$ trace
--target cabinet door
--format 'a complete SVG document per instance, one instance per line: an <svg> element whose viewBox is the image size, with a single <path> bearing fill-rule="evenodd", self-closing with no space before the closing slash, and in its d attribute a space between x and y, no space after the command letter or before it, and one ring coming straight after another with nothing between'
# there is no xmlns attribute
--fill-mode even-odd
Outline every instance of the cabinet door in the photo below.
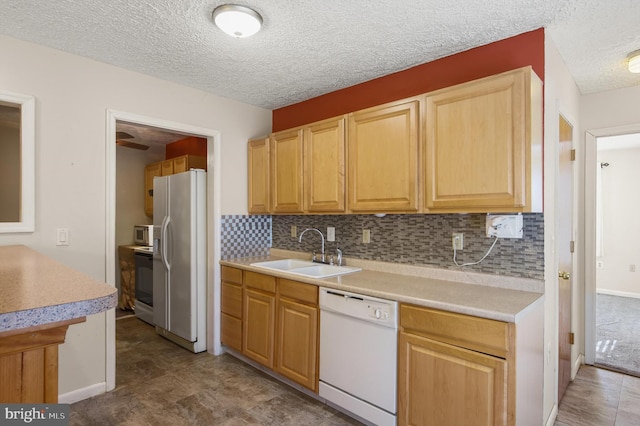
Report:
<svg viewBox="0 0 640 426"><path fill-rule="evenodd" d="M170 159L161 162L161 170L162 176L165 176L174 174L174 163L172 159Z"/></svg>
<svg viewBox="0 0 640 426"><path fill-rule="evenodd" d="M401 332L399 338L398 369L398 425L463 425L494 426L507 424L507 406L506 402L507 376L507 364L505 360L443 343L419 336Z"/></svg>
<svg viewBox="0 0 640 426"><path fill-rule="evenodd" d="M310 306L286 299L279 299L277 310L277 331L276 335L277 347L277 354L276 371L286 377L308 388L313 391L317 392L318 325L319 312L317 307Z"/></svg>
<svg viewBox="0 0 640 426"><path fill-rule="evenodd" d="M303 130L298 130L275 133L271 138L270 149L270 178L271 182L272 212L277 213L303 213Z"/></svg>
<svg viewBox="0 0 640 426"><path fill-rule="evenodd" d="M431 211L466 212L510 211L530 211L534 208L531 196L541 198L542 190L541 183L532 184L541 179L541 123L538 117L541 113L541 90L538 78L528 68L511 72L442 90L426 97L425 197L427 209ZM535 176L531 176L533 162L540 165L535 167Z"/></svg>
<svg viewBox="0 0 640 426"><path fill-rule="evenodd" d="M145 214L150 217L153 216L153 197L152 193L153 189L153 178L156 176L161 176L161 163L156 163L150 164L145 167L145 187L144 202Z"/></svg>
<svg viewBox="0 0 640 426"><path fill-rule="evenodd" d="M305 205L307 211L312 213L319 212L345 212L345 117L327 120L306 127L304 131L304 183Z"/></svg>
<svg viewBox="0 0 640 426"><path fill-rule="evenodd" d="M274 341L275 319L275 296L245 288L244 293L243 338L242 353L249 358L271 369L274 369Z"/></svg>
<svg viewBox="0 0 640 426"><path fill-rule="evenodd" d="M269 187L269 138L250 140L248 143L248 212L254 214L260 214L269 213L269 200L270 194Z"/></svg>
<svg viewBox="0 0 640 426"><path fill-rule="evenodd" d="M189 170L188 160L188 156L186 155L182 155L184 156L177 157L172 159L173 163L173 173L180 173Z"/></svg>
<svg viewBox="0 0 640 426"><path fill-rule="evenodd" d="M227 346L238 351L242 351L242 286L229 282L223 280L221 284L221 342Z"/></svg>
<svg viewBox="0 0 640 426"><path fill-rule="evenodd" d="M349 114L348 161L349 185L349 210L353 212L414 212L418 210L419 119L420 109L420 100L412 99L385 105Z"/></svg>

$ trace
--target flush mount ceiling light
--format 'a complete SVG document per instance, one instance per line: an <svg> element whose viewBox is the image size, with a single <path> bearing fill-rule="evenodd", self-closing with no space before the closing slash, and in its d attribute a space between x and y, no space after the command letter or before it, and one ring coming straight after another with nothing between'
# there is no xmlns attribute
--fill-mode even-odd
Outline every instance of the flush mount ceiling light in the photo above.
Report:
<svg viewBox="0 0 640 426"><path fill-rule="evenodd" d="M628 55L628 68L630 72L635 73L640 73L640 50L638 50L633 52Z"/></svg>
<svg viewBox="0 0 640 426"><path fill-rule="evenodd" d="M236 5L222 5L214 9L212 16L215 23L222 31L234 37L241 38L248 37L256 33L260 30L262 22L262 17L254 10L244 6Z"/></svg>

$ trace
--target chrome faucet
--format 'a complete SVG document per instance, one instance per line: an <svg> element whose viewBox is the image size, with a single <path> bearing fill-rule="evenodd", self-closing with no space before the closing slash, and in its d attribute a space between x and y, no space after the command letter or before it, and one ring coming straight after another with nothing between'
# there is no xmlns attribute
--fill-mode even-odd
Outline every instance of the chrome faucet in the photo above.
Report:
<svg viewBox="0 0 640 426"><path fill-rule="evenodd" d="M322 238L321 255L321 262L325 264L325 241L324 236L320 230L316 228L307 228L302 231L299 236L299 242L300 244L302 240L302 236L308 231L314 231L320 234L321 238ZM313 256L313 261L316 261L316 256L314 251Z"/></svg>

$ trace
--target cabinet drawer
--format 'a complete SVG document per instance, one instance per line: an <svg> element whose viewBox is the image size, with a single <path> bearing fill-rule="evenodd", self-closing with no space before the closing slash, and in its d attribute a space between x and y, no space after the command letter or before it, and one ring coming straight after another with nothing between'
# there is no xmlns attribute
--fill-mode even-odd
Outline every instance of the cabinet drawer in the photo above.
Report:
<svg viewBox="0 0 640 426"><path fill-rule="evenodd" d="M509 338L513 330L513 325L509 323L415 306L402 304L400 308L400 324L403 330L409 332L426 336L438 341L504 358L510 351L510 343L514 340Z"/></svg>
<svg viewBox="0 0 640 426"><path fill-rule="evenodd" d="M224 313L221 313L221 342L225 345L240 352L242 349L242 320L233 317Z"/></svg>
<svg viewBox="0 0 640 426"><path fill-rule="evenodd" d="M280 297L285 297L307 303L317 305L318 301L318 287L314 285L283 279L278 279L278 292Z"/></svg>
<svg viewBox="0 0 640 426"><path fill-rule="evenodd" d="M245 285L250 288L261 290L272 293L275 293L276 285L276 277L248 271L245 272L245 273Z"/></svg>
<svg viewBox="0 0 640 426"><path fill-rule="evenodd" d="M221 288L221 312L228 314L237 318L242 318L242 287L239 285L223 281Z"/></svg>
<svg viewBox="0 0 640 426"><path fill-rule="evenodd" d="M243 274L241 269L234 268L226 266L222 266L221 271L221 275L222 281L224 281L242 285L243 281Z"/></svg>

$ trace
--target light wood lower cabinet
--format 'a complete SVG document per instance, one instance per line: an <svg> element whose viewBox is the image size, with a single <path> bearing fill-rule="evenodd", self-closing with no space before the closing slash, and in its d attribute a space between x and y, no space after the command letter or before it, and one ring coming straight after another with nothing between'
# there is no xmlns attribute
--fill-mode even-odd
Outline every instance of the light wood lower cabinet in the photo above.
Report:
<svg viewBox="0 0 640 426"><path fill-rule="evenodd" d="M532 426L542 424L543 397L543 332L544 310L543 297L529 307L526 314L519 315L515 324L404 304L400 304L400 325L398 361L398 425L423 425L427 424L458 425L485 425Z"/></svg>
<svg viewBox="0 0 640 426"><path fill-rule="evenodd" d="M222 266L221 306L221 340L224 345L241 353L248 358L315 392L318 391L318 350L319 329L318 286L279 278L268 275ZM243 287L239 286L239 282L243 282Z"/></svg>
<svg viewBox="0 0 640 426"><path fill-rule="evenodd" d="M242 351L242 325L243 303L243 290L242 286L243 280L243 275L242 270L223 266L221 269L222 278L221 289L221 342L225 345L238 351Z"/></svg>
<svg viewBox="0 0 640 426"><path fill-rule="evenodd" d="M410 305L402 304L400 308L400 327L398 357L398 425L421 425L428 424L500 426L511 424L508 420L508 382L509 378L508 359L513 353L513 324Z"/></svg>
<svg viewBox="0 0 640 426"><path fill-rule="evenodd" d="M502 359L439 342L423 337L402 332L399 337L399 406L398 425L467 425L490 426L507 424L506 396L507 362Z"/></svg>
<svg viewBox="0 0 640 426"><path fill-rule="evenodd" d="M86 321L84 317L75 319L0 333L0 403L28 403L33 404L58 402L58 345L64 343L67 330L69 325Z"/></svg>
<svg viewBox="0 0 640 426"><path fill-rule="evenodd" d="M274 370L275 300L275 292L276 278L268 275L245 271L244 276L244 305L243 320L242 353L249 358L269 368Z"/></svg>
<svg viewBox="0 0 640 426"><path fill-rule="evenodd" d="M318 293L318 286L282 279L278 279L276 350L276 371L286 377L316 392L318 391L318 335L319 311L317 303Z"/></svg>

